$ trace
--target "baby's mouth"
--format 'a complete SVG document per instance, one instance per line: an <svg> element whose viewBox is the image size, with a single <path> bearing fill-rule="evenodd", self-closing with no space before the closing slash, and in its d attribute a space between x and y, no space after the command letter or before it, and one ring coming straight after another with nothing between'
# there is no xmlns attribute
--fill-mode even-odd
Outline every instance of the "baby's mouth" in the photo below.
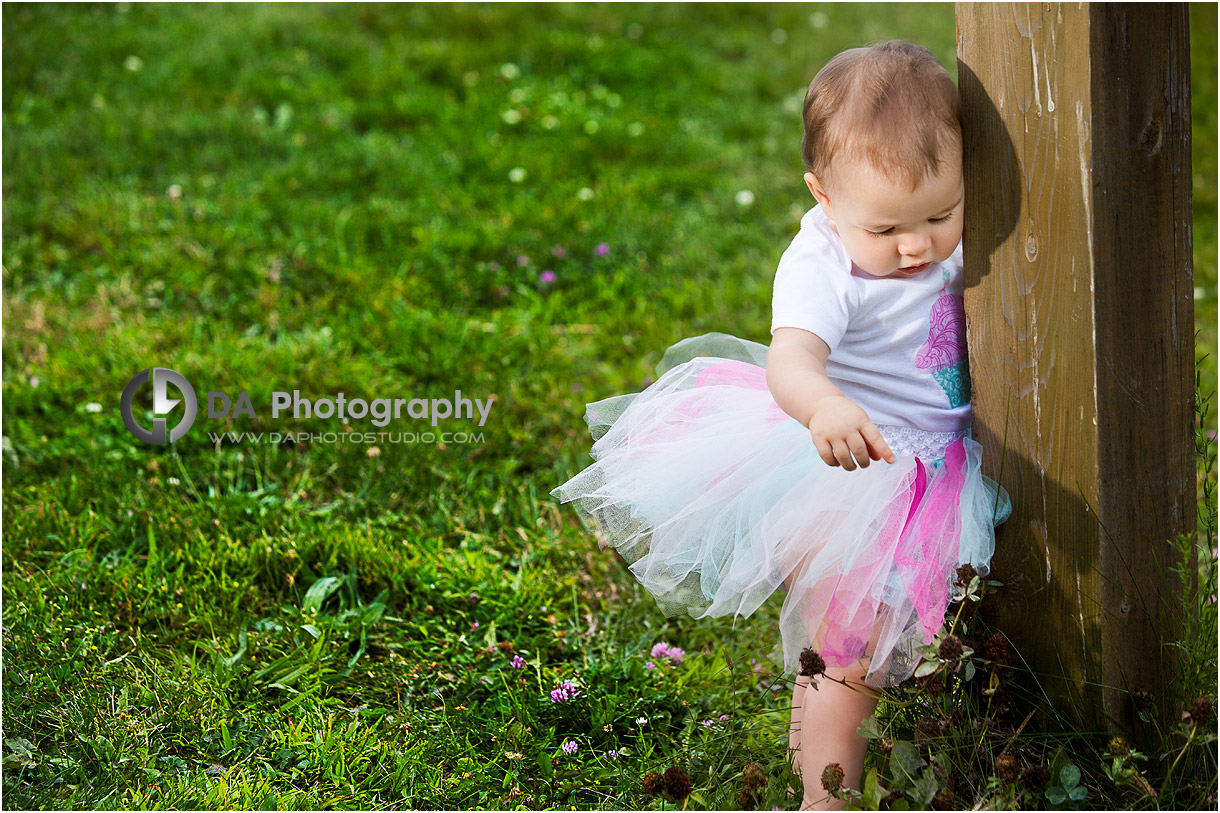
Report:
<svg viewBox="0 0 1220 813"><path fill-rule="evenodd" d="M913 266L901 267L899 271L905 274L911 275L919 273L926 269L931 264L929 261L921 264Z"/></svg>

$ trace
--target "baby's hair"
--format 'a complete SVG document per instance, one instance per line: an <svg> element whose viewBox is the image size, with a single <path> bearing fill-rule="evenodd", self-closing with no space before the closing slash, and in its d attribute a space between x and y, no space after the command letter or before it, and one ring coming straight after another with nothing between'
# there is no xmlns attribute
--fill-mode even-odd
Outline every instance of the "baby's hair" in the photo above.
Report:
<svg viewBox="0 0 1220 813"><path fill-rule="evenodd" d="M952 79L926 47L896 40L840 52L817 73L808 89L804 103L802 153L806 167L826 185L829 166L835 159L862 160L886 177L915 189L925 178L937 175L948 155L961 145L962 124L960 99Z"/></svg>

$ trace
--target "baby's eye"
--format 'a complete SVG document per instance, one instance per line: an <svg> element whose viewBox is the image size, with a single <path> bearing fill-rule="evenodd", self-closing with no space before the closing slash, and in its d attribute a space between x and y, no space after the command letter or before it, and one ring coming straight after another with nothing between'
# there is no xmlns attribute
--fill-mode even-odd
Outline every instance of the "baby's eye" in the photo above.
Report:
<svg viewBox="0 0 1220 813"><path fill-rule="evenodd" d="M875 232L870 230L866 230L868 234L872 236L877 237L887 236L894 232L894 228L891 227L883 231Z"/></svg>
<svg viewBox="0 0 1220 813"><path fill-rule="evenodd" d="M930 219L930 222L937 223L943 223L949 221L953 216L953 212L950 213L942 217L938 218L934 218Z"/></svg>

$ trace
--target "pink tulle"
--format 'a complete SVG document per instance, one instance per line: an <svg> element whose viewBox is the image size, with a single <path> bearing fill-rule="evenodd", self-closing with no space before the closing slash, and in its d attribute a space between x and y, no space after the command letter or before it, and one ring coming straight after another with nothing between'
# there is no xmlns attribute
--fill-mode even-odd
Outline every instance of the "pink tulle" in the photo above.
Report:
<svg viewBox="0 0 1220 813"><path fill-rule="evenodd" d="M1002 501L980 470L981 448L966 435L941 439L927 432L914 440L930 452L900 452L894 464L877 463L853 472L825 465L811 441L808 429L777 406L766 384L765 346L716 333L675 344L658 370L659 379L643 391L588 404L586 419L595 442L591 452L596 462L550 493L575 507L581 520L603 547L614 546L667 616L685 611L695 618L753 614L773 592L786 594L778 615L785 671L797 671L801 650L812 645L831 667L864 667L871 686L891 686L909 677L919 662L918 646L929 643L942 625L956 565L969 561L984 575L994 546L993 524ZM887 441L913 442L909 427L878 426Z"/></svg>

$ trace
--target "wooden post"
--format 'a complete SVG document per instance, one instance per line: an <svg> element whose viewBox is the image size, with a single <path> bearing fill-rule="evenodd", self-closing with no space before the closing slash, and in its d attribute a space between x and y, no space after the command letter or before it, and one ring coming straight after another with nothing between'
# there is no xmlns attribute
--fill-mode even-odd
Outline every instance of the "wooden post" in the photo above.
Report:
<svg viewBox="0 0 1220 813"><path fill-rule="evenodd" d="M966 120L966 305L974 393L975 435L986 448L985 471L1010 490L1014 515L998 532L993 571L1007 585L997 593L996 623L1011 637L1054 706L1083 730L1109 729L1138 741L1130 693L1141 687L1152 693L1162 720L1167 722L1178 666L1169 642L1177 639L1168 539L1197 528L1193 431L1194 334L1192 264L1189 40L1186 4L957 4L959 82Z"/></svg>

